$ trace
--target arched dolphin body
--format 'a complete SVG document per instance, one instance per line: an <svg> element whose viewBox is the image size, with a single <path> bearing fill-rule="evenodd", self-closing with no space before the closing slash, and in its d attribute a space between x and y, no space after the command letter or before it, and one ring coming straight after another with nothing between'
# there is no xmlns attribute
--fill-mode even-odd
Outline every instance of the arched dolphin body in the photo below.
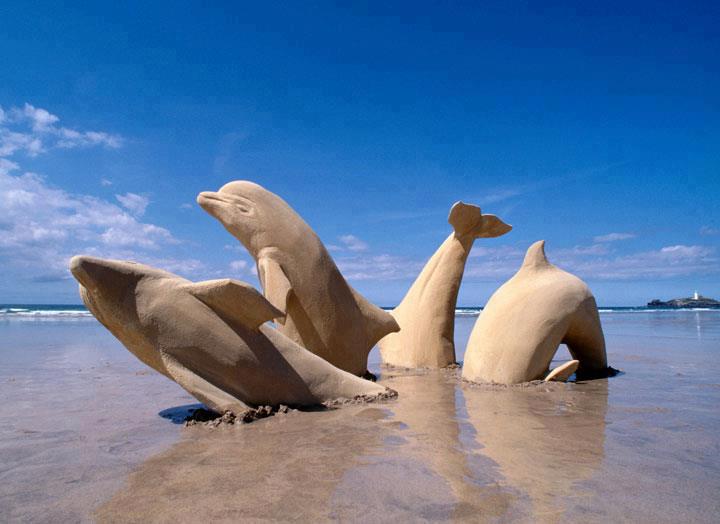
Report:
<svg viewBox="0 0 720 524"><path fill-rule="evenodd" d="M238 415L253 407L264 405L315 405L340 398L383 395L390 390L342 371L296 344L263 322L282 315L257 290L245 283L227 279L194 283L171 273L136 263L77 256L70 261L71 272L80 283L80 293L85 304L101 323L144 363L177 383L199 400L217 412L231 411Z"/></svg>
<svg viewBox="0 0 720 524"><path fill-rule="evenodd" d="M462 376L465 380L510 384L542 379L566 380L577 369L578 374L588 376L606 374L608 370L604 338L595 300L586 284L581 280L549 263L544 253L544 241L538 241L529 248L520 270L494 293L483 310L470 335L464 359ZM548 373L550 363L560 343L566 344L574 360Z"/></svg>
<svg viewBox="0 0 720 524"><path fill-rule="evenodd" d="M396 366L413 368L420 367L438 368L447 366L456 362L454 338L455 311L458 293L467 259L475 239L501 236L513 229L494 215L483 215L477 206L457 202L451 208L448 219L454 230L429 260L400 304L391 312L402 329L398 332L387 335L378 343L384 363Z"/></svg>
<svg viewBox="0 0 720 524"><path fill-rule="evenodd" d="M390 314L370 303L347 283L319 238L306 222L282 199L259 185L248 181L234 181L225 185L217 192L201 192L197 198L199 205L223 224L226 229L242 243L256 260L258 272L265 296L273 306L285 314L285 318L279 317L279 330L294 341L338 367L356 375L367 373L367 358L371 349L380 338L400 328Z"/></svg>

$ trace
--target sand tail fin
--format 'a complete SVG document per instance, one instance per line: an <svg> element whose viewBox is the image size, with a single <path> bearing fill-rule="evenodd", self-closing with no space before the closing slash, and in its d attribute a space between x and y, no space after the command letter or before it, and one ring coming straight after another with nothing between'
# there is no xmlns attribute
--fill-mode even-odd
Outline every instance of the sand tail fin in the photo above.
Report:
<svg viewBox="0 0 720 524"><path fill-rule="evenodd" d="M544 381L555 381L566 382L570 377L574 373L575 373L579 365L579 360L571 360L551 370L545 378Z"/></svg>
<svg viewBox="0 0 720 524"><path fill-rule="evenodd" d="M503 235L513 228L494 215L488 214L482 214L481 209L477 206L470 204L466 204L459 201L452 205L449 215L448 222L452 225L457 236L471 235L475 238L489 238L498 237Z"/></svg>
<svg viewBox="0 0 720 524"><path fill-rule="evenodd" d="M351 286L350 287L353 295L366 321L366 327L368 338L368 343L374 344L386 335L390 333L399 331L400 327L395 319L390 313L371 303Z"/></svg>

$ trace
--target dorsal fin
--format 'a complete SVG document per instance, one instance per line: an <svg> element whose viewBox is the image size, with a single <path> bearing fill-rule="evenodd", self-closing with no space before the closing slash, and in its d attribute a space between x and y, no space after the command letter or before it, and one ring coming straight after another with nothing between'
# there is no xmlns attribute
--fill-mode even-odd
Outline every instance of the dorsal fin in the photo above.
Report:
<svg viewBox="0 0 720 524"><path fill-rule="evenodd" d="M536 269L551 265L547 259L544 251L545 241L541 239L530 246L527 251L521 268L532 268Z"/></svg>
<svg viewBox="0 0 720 524"><path fill-rule="evenodd" d="M470 235L474 238L491 238L503 235L511 230L513 227L505 223L496 216L489 214L482 214L481 209L477 206L459 201L452 205L448 218L448 221L452 226L457 236Z"/></svg>
<svg viewBox="0 0 720 524"><path fill-rule="evenodd" d="M395 319L390 313L371 303L351 286L349 286L359 308L366 320L366 327L368 338L368 343L373 345L387 334L399 331L400 327Z"/></svg>
<svg viewBox="0 0 720 524"><path fill-rule="evenodd" d="M230 279L219 279L192 283L185 286L186 290L225 318L237 321L251 329L255 329L265 322L277 318L284 318L284 313L275 308L263 295L252 286L244 282Z"/></svg>

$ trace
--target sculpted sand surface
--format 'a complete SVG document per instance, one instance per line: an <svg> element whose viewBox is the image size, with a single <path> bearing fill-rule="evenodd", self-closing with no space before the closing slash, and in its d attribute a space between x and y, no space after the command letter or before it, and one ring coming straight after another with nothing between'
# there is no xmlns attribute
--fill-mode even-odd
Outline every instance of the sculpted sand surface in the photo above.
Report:
<svg viewBox="0 0 720 524"><path fill-rule="evenodd" d="M356 375L363 375L367 370L367 358L370 351L380 338L399 329L396 322L391 315L366 300L347 283L321 241L311 228L283 199L254 183L243 180L226 184L217 192L204 192L198 195L198 203L246 247L257 263L258 273L265 296L273 306L285 315L276 317L280 325L278 329L294 341L338 367Z"/></svg>
<svg viewBox="0 0 720 524"><path fill-rule="evenodd" d="M383 361L390 365L412 368L421 367L438 368L447 366L456 362L454 335L455 311L458 293L467 259L475 239L497 237L509 232L512 228L493 215L483 215L479 207L458 202L451 207L448 220L454 230L429 260L400 304L391 312L402 329L398 332L387 335L379 343Z"/></svg>
<svg viewBox="0 0 720 524"><path fill-rule="evenodd" d="M244 413L251 407L282 404L306 406L342 398L385 395L385 388L342 371L296 344L264 322L282 315L253 287L245 283L228 279L194 283L170 273L140 264L89 257L73 257L70 270L80 283L81 297L92 313L142 362L176 382L196 398L217 412L231 411L237 414Z"/></svg>
<svg viewBox="0 0 720 524"><path fill-rule="evenodd" d="M550 363L560 343L566 344L573 358L578 361L556 371L551 378L566 379L576 364L578 374L593 375L607 371L605 343L595 300L585 282L549 263L544 252L544 240L531 245L519 271L493 294L477 321L469 339L463 366L463 377L467 380L511 384L546 378Z"/></svg>

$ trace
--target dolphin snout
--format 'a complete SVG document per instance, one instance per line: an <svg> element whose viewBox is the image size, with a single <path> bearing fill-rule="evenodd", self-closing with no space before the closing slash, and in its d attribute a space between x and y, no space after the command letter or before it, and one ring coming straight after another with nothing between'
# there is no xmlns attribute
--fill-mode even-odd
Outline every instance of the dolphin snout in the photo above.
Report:
<svg viewBox="0 0 720 524"><path fill-rule="evenodd" d="M89 262L89 257L83 256L73 256L69 263L69 268L71 272L75 279L79 281L86 288L90 282L90 277L87 270L87 266Z"/></svg>
<svg viewBox="0 0 720 524"><path fill-rule="evenodd" d="M214 216L212 211L218 207L218 205L225 201L224 200L219 193L210 191L204 191L199 193L196 199L197 203L207 212Z"/></svg>

